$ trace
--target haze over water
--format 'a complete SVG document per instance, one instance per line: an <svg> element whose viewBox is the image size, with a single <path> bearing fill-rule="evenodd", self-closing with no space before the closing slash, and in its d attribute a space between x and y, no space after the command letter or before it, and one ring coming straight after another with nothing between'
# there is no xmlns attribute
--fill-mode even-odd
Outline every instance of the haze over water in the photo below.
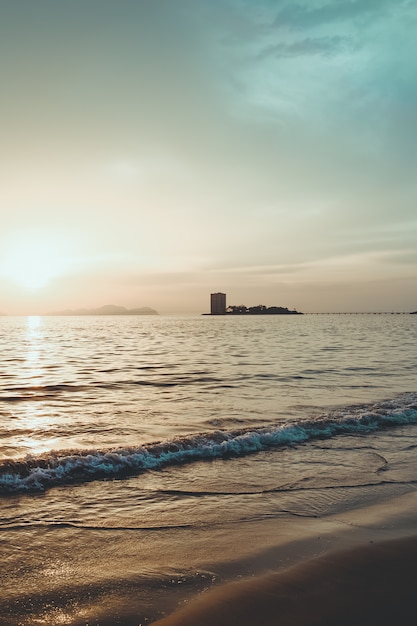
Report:
<svg viewBox="0 0 417 626"><path fill-rule="evenodd" d="M84 624L88 622L136 624L174 609L180 599L233 576L257 573L260 566L246 560L249 545L253 553L274 545L289 524L320 519L415 490L414 444L417 426L416 352L417 317L409 315L308 315L253 317L101 317L1 318L0 438L1 554L5 566L0 601L3 624Z"/></svg>

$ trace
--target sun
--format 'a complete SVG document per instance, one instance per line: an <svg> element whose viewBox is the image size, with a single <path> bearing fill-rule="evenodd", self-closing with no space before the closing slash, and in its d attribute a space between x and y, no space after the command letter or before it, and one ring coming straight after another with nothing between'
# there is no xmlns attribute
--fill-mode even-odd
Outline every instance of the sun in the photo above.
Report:
<svg viewBox="0 0 417 626"><path fill-rule="evenodd" d="M36 231L19 232L8 238L8 244L2 255L0 263L0 272L2 276L23 288L29 290L38 290L48 286L52 280L66 273L72 264L69 252L70 244L67 237L56 232Z"/></svg>

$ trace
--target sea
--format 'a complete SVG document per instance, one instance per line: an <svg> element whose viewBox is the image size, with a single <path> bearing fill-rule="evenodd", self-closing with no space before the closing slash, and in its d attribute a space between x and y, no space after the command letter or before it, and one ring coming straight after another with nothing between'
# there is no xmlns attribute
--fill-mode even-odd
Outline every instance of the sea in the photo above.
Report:
<svg viewBox="0 0 417 626"><path fill-rule="evenodd" d="M114 316L0 317L0 625L145 626L170 612L194 596L230 579L256 575L266 566L261 557L294 531L358 508L415 492L417 485L417 314L307 314L252 316Z"/></svg>

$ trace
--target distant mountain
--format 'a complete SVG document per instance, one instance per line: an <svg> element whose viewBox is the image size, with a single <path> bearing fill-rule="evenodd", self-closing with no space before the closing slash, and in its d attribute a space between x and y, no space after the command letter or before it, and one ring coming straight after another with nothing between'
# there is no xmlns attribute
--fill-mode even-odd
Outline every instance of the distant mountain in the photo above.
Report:
<svg viewBox="0 0 417 626"><path fill-rule="evenodd" d="M47 315L54 316L69 316L92 315L158 315L157 311L151 308L147 307L128 309L122 306L112 305L105 305L99 308L87 309L84 308L80 309L68 309L60 311L48 313Z"/></svg>

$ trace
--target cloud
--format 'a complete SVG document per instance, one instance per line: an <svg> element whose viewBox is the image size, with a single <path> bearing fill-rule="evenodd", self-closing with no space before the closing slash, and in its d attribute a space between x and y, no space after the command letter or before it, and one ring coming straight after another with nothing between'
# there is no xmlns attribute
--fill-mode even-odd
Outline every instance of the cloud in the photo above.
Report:
<svg viewBox="0 0 417 626"><path fill-rule="evenodd" d="M417 278L417 251L411 249L400 250L389 252L387 252L382 260L388 264L397 264L405 266L410 266L414 269L414 274Z"/></svg>
<svg viewBox="0 0 417 626"><path fill-rule="evenodd" d="M308 37L301 40L290 43L280 43L269 46L262 51L257 57L261 60L269 56L280 57L292 57L318 55L329 57L340 52L345 52L352 45L352 40L346 37L336 36L331 37L320 37L314 38Z"/></svg>
<svg viewBox="0 0 417 626"><path fill-rule="evenodd" d="M284 5L278 12L275 19L274 24L279 27L284 27L298 29L310 28L326 24L326 25L349 20L359 20L368 21L376 15L379 18L383 14L391 10L393 11L403 7L407 7L408 3L404 0L340 0L324 3L319 3L309 0L308 2L302 3L291 2Z"/></svg>

